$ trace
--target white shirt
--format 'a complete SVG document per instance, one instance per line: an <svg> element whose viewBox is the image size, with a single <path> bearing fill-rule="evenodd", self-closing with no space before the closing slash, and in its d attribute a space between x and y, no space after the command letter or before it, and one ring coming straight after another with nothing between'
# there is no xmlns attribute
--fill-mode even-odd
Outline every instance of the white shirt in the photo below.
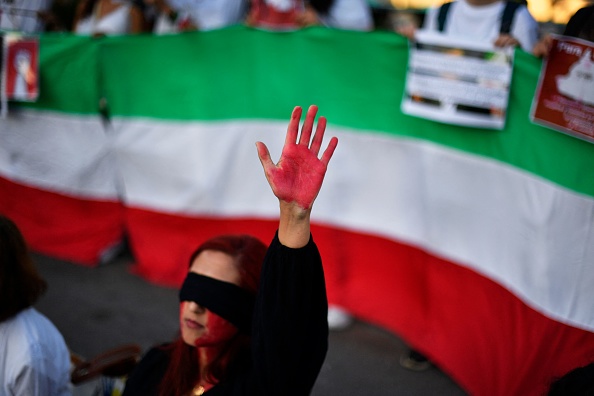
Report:
<svg viewBox="0 0 594 396"><path fill-rule="evenodd" d="M129 33L131 26L130 15L131 5L128 3L122 3L119 7L100 18L97 18L95 11L89 16L79 21L75 29L75 33L83 35L92 35L97 33L101 33L107 35L121 35Z"/></svg>
<svg viewBox="0 0 594 396"><path fill-rule="evenodd" d="M204 31L217 29L237 24L242 23L244 19L245 10L247 6L246 0L166 0L168 5L179 14L178 21L188 17L198 29ZM154 33L161 34L178 32L179 30L175 23L168 20L167 16L163 15L159 15L154 29Z"/></svg>
<svg viewBox="0 0 594 396"><path fill-rule="evenodd" d="M70 380L70 354L62 336L53 324L44 316L33 308L29 308L22 311L13 318L0 323L0 395L5 396L68 396L72 395Z"/></svg>
<svg viewBox="0 0 594 396"><path fill-rule="evenodd" d="M320 16L321 21L325 26L341 29L368 31L373 29L373 19L371 9L366 0L334 0L332 5L329 10L327 15Z"/></svg>
<svg viewBox="0 0 594 396"><path fill-rule="evenodd" d="M500 34L501 15L505 6L505 2L501 1L482 6L472 6L465 0L456 0L451 6L448 12L443 33L449 36L475 40L480 42L493 43ZM538 25L525 6L520 6L515 13L510 35L519 41L523 51L531 52L538 39L539 33ZM429 10L424 20L422 30L433 31L438 31L437 15L440 7L434 7Z"/></svg>
<svg viewBox="0 0 594 396"><path fill-rule="evenodd" d="M0 30L21 32L26 33L33 33L42 32L44 28L43 22L37 18L36 12L49 10L50 4L50 0L0 0Z"/></svg>

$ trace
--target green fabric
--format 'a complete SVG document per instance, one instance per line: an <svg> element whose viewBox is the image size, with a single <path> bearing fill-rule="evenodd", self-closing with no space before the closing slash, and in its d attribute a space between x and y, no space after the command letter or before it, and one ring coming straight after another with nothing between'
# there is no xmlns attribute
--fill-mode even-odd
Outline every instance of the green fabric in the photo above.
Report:
<svg viewBox="0 0 594 396"><path fill-rule="evenodd" d="M80 114L96 114L98 110L99 96L99 72L98 65L100 41L87 37L59 34L47 34L40 37L40 78L39 82L40 96L37 102L29 104L23 104L23 106L47 110L52 110Z"/></svg>
<svg viewBox="0 0 594 396"><path fill-rule="evenodd" d="M221 30L164 36L149 35L108 37L98 40L69 36L47 36L41 38L41 97L36 107L76 113L89 113L97 109L98 93L104 93L112 117L191 121L220 121L236 119L264 119L287 120L294 105L317 104L332 125L350 128L361 133L378 133L427 141L507 163L580 193L594 197L594 144L531 123L529 117L531 104L536 88L542 60L517 49L506 127L501 131L447 125L402 114L400 107L405 80L408 52L407 39L389 32L359 32L312 28L293 32L275 33L239 26Z"/></svg>
<svg viewBox="0 0 594 396"><path fill-rule="evenodd" d="M136 116L185 120L224 120L242 118L286 119L294 105L318 104L325 114L341 115L333 121L356 128L370 127L369 122L361 118L377 107L368 97L384 87L385 66L389 66L389 58L398 63L405 51L405 41L382 40L380 35L369 36L359 32L331 31L322 28L288 33L273 33L240 27L220 31L187 33L180 36L152 37L121 37L107 43L102 66L106 73L106 90L113 115L132 117ZM398 106L400 93L388 92L392 104ZM128 92L135 92L134 102L127 99ZM387 53L385 49L397 51L393 54ZM404 71L403 64L396 67ZM376 68L382 71L376 75Z"/></svg>

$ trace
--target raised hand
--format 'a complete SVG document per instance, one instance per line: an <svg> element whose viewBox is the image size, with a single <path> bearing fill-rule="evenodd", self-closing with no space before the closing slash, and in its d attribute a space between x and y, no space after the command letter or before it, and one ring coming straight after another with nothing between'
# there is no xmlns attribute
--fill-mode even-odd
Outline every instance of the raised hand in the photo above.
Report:
<svg viewBox="0 0 594 396"><path fill-rule="evenodd" d="M326 126L326 117L319 117L317 127L312 140L311 135L318 106L312 105L309 109L298 140L300 118L302 113L301 107L295 107L291 116L284 145L280 159L276 165L272 161L268 149L264 143L260 142L256 143L259 157L267 179L275 195L282 202L293 203L303 210L309 211L320 190L328 164L338 143L337 137L333 137L319 160L318 155L321 147Z"/></svg>

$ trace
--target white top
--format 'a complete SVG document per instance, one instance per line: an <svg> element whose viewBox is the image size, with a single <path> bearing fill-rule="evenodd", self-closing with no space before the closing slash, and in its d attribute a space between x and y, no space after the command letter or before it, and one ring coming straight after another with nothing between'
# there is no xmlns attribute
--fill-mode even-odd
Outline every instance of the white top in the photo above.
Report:
<svg viewBox="0 0 594 396"><path fill-rule="evenodd" d="M323 24L329 27L343 29L368 31L373 29L373 21L371 9L366 0L334 0L332 5L329 10L327 15L320 16L320 19Z"/></svg>
<svg viewBox="0 0 594 396"><path fill-rule="evenodd" d="M129 34L131 26L130 15L131 5L128 3L124 3L111 12L105 15L101 18L97 18L95 11L89 16L79 21L75 29L75 33L83 35L92 35L96 33L101 33L107 35L114 35Z"/></svg>
<svg viewBox="0 0 594 396"><path fill-rule="evenodd" d="M166 0L169 7L176 11L179 15L177 21L179 23L188 17L201 31L217 29L241 23L243 22L247 5L246 0ZM169 33L174 33L180 30L178 25L174 22L169 21L167 16L163 15L158 15L154 29L154 33L160 34Z"/></svg>
<svg viewBox="0 0 594 396"><path fill-rule="evenodd" d="M8 1L4 0L0 0L0 30L11 31L15 31L27 33L35 33L44 31L44 25L42 21L37 18L37 11L46 11L50 6L50 0L14 0Z"/></svg>
<svg viewBox="0 0 594 396"><path fill-rule="evenodd" d="M6 321L0 323L0 395L5 396L68 396L72 394L70 380L70 354L62 336L53 324L43 315L33 308L29 308L22 311L14 317Z"/></svg>
<svg viewBox="0 0 594 396"><path fill-rule="evenodd" d="M501 15L505 6L505 2L499 1L483 6L472 6L465 0L457 0L450 6L445 24L444 35L493 43L500 34ZM538 25L525 6L520 6L515 13L510 35L519 41L523 51L531 52L538 39L539 33ZM432 31L437 31L437 18L439 7L434 7L429 10L424 20L423 30Z"/></svg>

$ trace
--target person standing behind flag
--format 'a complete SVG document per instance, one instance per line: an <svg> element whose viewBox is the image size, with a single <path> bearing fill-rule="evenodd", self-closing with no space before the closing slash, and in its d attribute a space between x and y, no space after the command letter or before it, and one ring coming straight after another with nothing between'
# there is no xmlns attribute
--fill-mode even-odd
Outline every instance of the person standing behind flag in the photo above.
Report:
<svg viewBox="0 0 594 396"><path fill-rule="evenodd" d="M313 0L309 1L304 11L297 16L297 23L302 27L320 25L338 29L368 31L372 30L374 27L371 10L368 3L363 0Z"/></svg>
<svg viewBox="0 0 594 396"><path fill-rule="evenodd" d="M325 26L331 28L350 30L369 31L373 29L374 25L370 5L364 0L312 0L305 2L301 0L252 0L250 10L246 19L246 25L266 28L272 30L290 30L312 26Z"/></svg>
<svg viewBox="0 0 594 396"><path fill-rule="evenodd" d="M199 30L204 31L218 29L229 26L242 23L247 7L247 0L144 0L148 11L152 14L149 19L153 19L152 28L153 33L158 34L170 34L185 31Z"/></svg>
<svg viewBox="0 0 594 396"><path fill-rule="evenodd" d="M73 24L73 32L82 35L100 36L109 35L119 35L139 33L145 31L145 23L143 14L139 6L135 4L130 0L83 0L78 4Z"/></svg>
<svg viewBox="0 0 594 396"><path fill-rule="evenodd" d="M495 47L520 46L525 52L532 52L534 46L539 38L539 28L538 24L529 12L526 6L515 1L491 0L456 0L437 7L430 8L425 17L421 30L437 32L447 36L477 41L483 43L492 43ZM396 31L413 40L415 31L414 27L407 27Z"/></svg>

